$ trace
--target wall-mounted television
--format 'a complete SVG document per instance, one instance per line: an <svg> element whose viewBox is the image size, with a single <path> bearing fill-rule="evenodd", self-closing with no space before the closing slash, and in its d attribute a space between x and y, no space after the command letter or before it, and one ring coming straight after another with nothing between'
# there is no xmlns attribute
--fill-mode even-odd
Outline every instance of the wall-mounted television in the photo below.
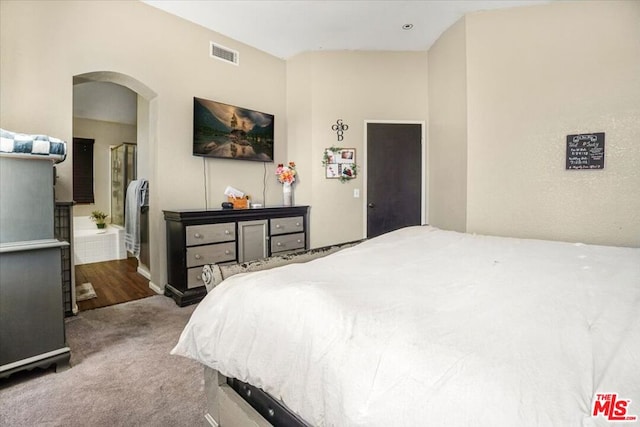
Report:
<svg viewBox="0 0 640 427"><path fill-rule="evenodd" d="M209 100L194 97L193 128L193 154L197 156L268 162L272 162L274 153L274 115L264 113Z"/></svg>

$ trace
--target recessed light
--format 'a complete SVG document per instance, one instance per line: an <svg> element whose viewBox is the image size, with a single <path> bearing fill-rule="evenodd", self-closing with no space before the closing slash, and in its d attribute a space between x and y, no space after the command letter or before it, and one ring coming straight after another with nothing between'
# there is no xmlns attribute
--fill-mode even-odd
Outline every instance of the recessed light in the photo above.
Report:
<svg viewBox="0 0 640 427"><path fill-rule="evenodd" d="M411 30L413 28L413 24L404 24L402 27L403 30Z"/></svg>

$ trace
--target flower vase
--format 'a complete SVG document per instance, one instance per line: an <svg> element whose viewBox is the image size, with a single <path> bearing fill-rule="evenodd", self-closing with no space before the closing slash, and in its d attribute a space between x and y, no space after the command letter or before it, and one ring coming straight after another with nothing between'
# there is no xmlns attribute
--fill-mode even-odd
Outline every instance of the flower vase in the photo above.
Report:
<svg viewBox="0 0 640 427"><path fill-rule="evenodd" d="M290 183L283 183L283 205L286 206L292 206L293 193L292 192L292 184Z"/></svg>

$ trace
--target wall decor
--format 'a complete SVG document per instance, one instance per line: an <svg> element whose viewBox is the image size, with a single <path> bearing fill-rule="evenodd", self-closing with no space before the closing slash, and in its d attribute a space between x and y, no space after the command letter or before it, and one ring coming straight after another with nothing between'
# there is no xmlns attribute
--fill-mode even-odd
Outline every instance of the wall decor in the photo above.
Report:
<svg viewBox="0 0 640 427"><path fill-rule="evenodd" d="M297 172L295 168L296 167L295 162L291 161L287 164L289 165L279 164L276 169L275 172L277 179L283 186L283 206L293 206L293 184L296 180Z"/></svg>
<svg viewBox="0 0 640 427"><path fill-rule="evenodd" d="M325 149L322 163L325 168L325 178L330 179L338 179L343 183L356 178L358 169L356 162L356 148L351 148L332 147Z"/></svg>
<svg viewBox="0 0 640 427"><path fill-rule="evenodd" d="M605 147L605 132L598 133L567 135L566 144L566 169L604 169Z"/></svg>
<svg viewBox="0 0 640 427"><path fill-rule="evenodd" d="M342 119L338 119L336 123L332 126L332 130L336 132L337 134L337 141L341 142L344 138L344 134L343 136L344 131L347 131L349 127L348 125L343 123Z"/></svg>

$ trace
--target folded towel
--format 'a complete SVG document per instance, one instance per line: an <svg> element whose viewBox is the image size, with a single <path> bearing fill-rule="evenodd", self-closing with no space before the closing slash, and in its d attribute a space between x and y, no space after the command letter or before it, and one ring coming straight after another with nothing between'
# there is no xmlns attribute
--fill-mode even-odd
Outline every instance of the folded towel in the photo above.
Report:
<svg viewBox="0 0 640 427"><path fill-rule="evenodd" d="M57 163L64 161L66 157L66 142L56 138L44 135L32 135L17 133L0 129L0 154L17 156L25 158L32 156L38 156L38 158L47 157L51 158Z"/></svg>
<svg viewBox="0 0 640 427"><path fill-rule="evenodd" d="M131 181L127 188L125 203L125 248L135 256L139 256L140 250L140 207L144 206L147 196L148 182L145 178Z"/></svg>

